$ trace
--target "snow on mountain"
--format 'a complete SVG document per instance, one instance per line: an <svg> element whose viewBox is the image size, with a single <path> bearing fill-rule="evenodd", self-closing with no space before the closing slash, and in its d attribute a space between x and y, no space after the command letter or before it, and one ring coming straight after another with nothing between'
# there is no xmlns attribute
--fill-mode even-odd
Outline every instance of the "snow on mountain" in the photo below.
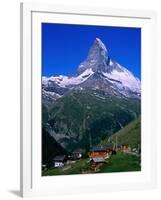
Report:
<svg viewBox="0 0 161 200"><path fill-rule="evenodd" d="M55 92L46 91L45 89L42 89L42 100L43 102L46 106L50 104L50 103L55 101L63 95L60 95Z"/></svg>
<svg viewBox="0 0 161 200"><path fill-rule="evenodd" d="M109 55L106 47L102 41L98 38L96 38L92 46L89 51L87 58L80 64L78 68L77 75L72 77L61 75L57 76L45 77L42 78L43 88L50 92L56 92L60 95L64 94L68 90L76 87L83 84L84 87L90 84L91 88L98 85L98 89L101 84L101 89L104 87L107 92L106 87L111 87L111 83L114 89L114 93L118 92L128 97L133 96L140 97L140 90L141 85L140 80L136 77L127 69L111 59ZM51 93L47 95L51 95L55 96L55 93L51 94ZM87 80L91 81L87 83L86 85Z"/></svg>
<svg viewBox="0 0 161 200"><path fill-rule="evenodd" d="M53 81L54 82L60 86L63 87L72 86L80 84L86 80L94 73L91 68L90 69L86 69L83 73L78 76L72 77L64 76L62 75L54 77L43 77L43 84L46 84L44 85L48 84L49 81Z"/></svg>
<svg viewBox="0 0 161 200"><path fill-rule="evenodd" d="M103 74L107 79L109 81L116 87L120 90L120 92L124 93L123 89L127 93L128 90L134 93L140 93L140 80L133 75L130 71L123 67L119 64L111 59L108 54L108 52L105 46L102 41L98 38L96 38L91 48L87 57L81 64L78 69L78 74L83 73L83 71L88 69L91 68L94 72L98 72Z"/></svg>
<svg viewBox="0 0 161 200"><path fill-rule="evenodd" d="M121 66L119 67L123 70L122 71L118 71L115 69L109 73L103 73L104 76L107 77L108 80L112 83L117 86L121 89L128 89L134 92L139 93L140 93L140 84L141 84L139 79L135 77L134 76L131 72Z"/></svg>
<svg viewBox="0 0 161 200"><path fill-rule="evenodd" d="M43 89L42 91L42 95L48 97L48 98L52 98L57 99L61 97L63 95L60 95L54 92L50 92Z"/></svg>

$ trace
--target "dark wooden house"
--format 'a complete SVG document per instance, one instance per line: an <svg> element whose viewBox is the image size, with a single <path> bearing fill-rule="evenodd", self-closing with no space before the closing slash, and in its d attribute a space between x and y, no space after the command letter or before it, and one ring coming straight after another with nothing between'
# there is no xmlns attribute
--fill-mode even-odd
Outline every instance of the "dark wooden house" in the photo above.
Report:
<svg viewBox="0 0 161 200"><path fill-rule="evenodd" d="M101 157L105 158L103 159L109 158L112 153L113 150L112 145L107 145L109 146L96 146L91 148L88 155L89 155L90 158Z"/></svg>
<svg viewBox="0 0 161 200"><path fill-rule="evenodd" d="M57 156L53 159L54 168L55 167L63 167L65 162L67 161L67 156L65 155L59 155Z"/></svg>
<svg viewBox="0 0 161 200"><path fill-rule="evenodd" d="M127 153L131 151L131 148L129 144L121 144L121 151L125 153Z"/></svg>
<svg viewBox="0 0 161 200"><path fill-rule="evenodd" d="M76 149L78 150L74 150L69 157L70 160L78 160L82 158L83 152L81 149Z"/></svg>
<svg viewBox="0 0 161 200"><path fill-rule="evenodd" d="M103 157L97 156L99 157L95 157L91 158L90 162L91 166L91 169L95 171L97 171L105 162L105 161L104 157Z"/></svg>

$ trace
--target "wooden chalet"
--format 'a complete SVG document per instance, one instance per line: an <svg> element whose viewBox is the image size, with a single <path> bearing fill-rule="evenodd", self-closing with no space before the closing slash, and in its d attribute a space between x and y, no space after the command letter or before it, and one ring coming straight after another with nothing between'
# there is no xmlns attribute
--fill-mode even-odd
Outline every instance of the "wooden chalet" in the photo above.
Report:
<svg viewBox="0 0 161 200"><path fill-rule="evenodd" d="M129 144L124 144L120 145L122 146L122 151L125 153L127 153L131 151L131 148Z"/></svg>
<svg viewBox="0 0 161 200"><path fill-rule="evenodd" d="M91 148L88 155L89 155L90 158L100 157L105 158L103 159L109 158L113 151L113 149L112 145L107 145L109 146L96 146Z"/></svg>
<svg viewBox="0 0 161 200"><path fill-rule="evenodd" d="M105 159L104 158L99 156L100 157L94 157L90 160L91 168L92 170L96 171L105 163Z"/></svg>
<svg viewBox="0 0 161 200"><path fill-rule="evenodd" d="M83 152L81 149L76 149L78 150L74 150L70 156L69 155L70 160L78 160L82 158Z"/></svg>
<svg viewBox="0 0 161 200"><path fill-rule="evenodd" d="M58 155L60 156L56 156L53 160L54 167L63 167L65 162L67 161L67 156L65 155Z"/></svg>

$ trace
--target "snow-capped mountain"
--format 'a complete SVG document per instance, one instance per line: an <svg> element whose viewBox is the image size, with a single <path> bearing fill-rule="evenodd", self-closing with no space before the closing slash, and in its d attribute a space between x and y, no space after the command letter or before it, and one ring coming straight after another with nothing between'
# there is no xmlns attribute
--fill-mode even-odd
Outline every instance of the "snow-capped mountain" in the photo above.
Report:
<svg viewBox="0 0 161 200"><path fill-rule="evenodd" d="M100 90L105 92L105 95L121 95L127 97L131 97L140 98L141 90L141 85L140 80L136 77L128 70L115 61L110 58L107 48L99 38L96 38L92 46L89 51L87 58L78 66L77 75L71 77L62 75L56 76L46 77L42 77L43 99L47 99L46 98L55 100L63 95L67 92L73 89L81 88L82 89L88 88Z"/></svg>
<svg viewBox="0 0 161 200"><path fill-rule="evenodd" d="M72 151L76 148L81 148L88 151L90 141L92 141L92 145L96 145L104 138L113 134L139 116L141 112L140 95L140 80L134 76L131 72L112 59L111 58L107 49L100 39L96 38L90 49L86 59L79 65L75 76L70 76L72 77L62 75L47 77L42 77L42 120L44 129L53 137L55 141L68 151ZM89 136L89 130L90 132L90 139Z"/></svg>
<svg viewBox="0 0 161 200"><path fill-rule="evenodd" d="M93 74L94 73L91 68L89 68L87 69L79 75L74 77L63 76L63 75L52 77L43 77L43 85L45 86L49 84L49 82L53 82L57 84L62 87L66 87L71 86L78 85L80 84L89 78L89 76Z"/></svg>

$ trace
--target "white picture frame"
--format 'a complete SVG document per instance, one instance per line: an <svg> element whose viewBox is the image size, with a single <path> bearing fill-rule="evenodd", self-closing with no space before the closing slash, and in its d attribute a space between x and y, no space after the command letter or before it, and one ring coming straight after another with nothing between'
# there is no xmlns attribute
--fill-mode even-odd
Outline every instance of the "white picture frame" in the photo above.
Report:
<svg viewBox="0 0 161 200"><path fill-rule="evenodd" d="M25 197L30 196L36 196L70 194L102 192L125 190L130 190L154 188L156 185L156 134L155 122L156 110L152 105L156 104L155 99L156 95L155 86L155 77L157 69L156 58L156 13L152 11L142 11L117 9L113 9L101 7L82 7L63 5L52 5L42 4L22 3L21 6L21 195ZM112 173L92 175L85 175L42 177L41 174L41 27L41 22L51 22L64 23L104 25L135 27L142 27L142 156L142 168L141 172L121 173Z"/></svg>

